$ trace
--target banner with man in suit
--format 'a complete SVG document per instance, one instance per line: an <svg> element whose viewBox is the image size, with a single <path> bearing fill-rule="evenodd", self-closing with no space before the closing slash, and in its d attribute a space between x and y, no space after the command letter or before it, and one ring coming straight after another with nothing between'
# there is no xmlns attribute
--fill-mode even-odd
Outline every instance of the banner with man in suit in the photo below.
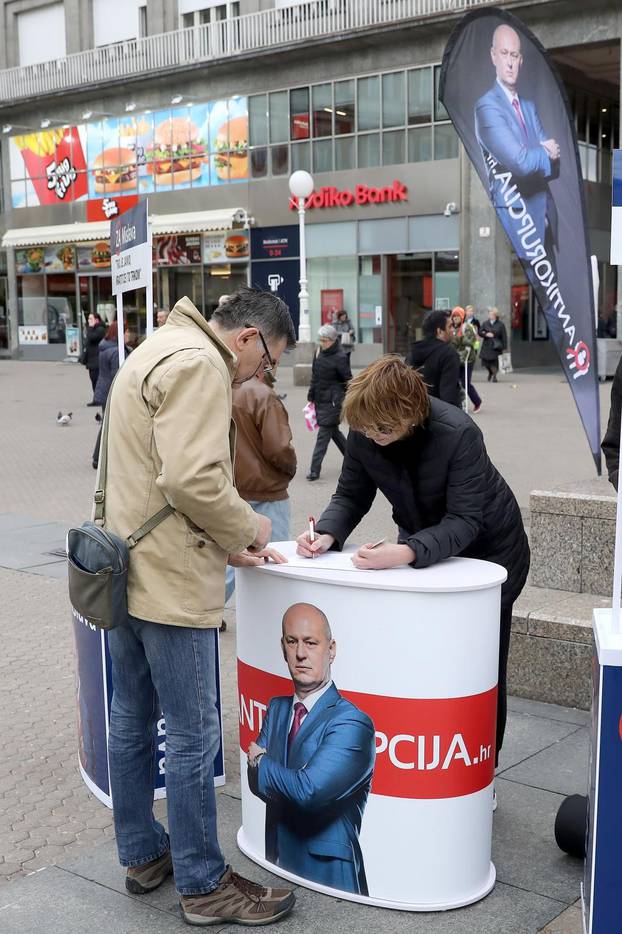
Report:
<svg viewBox="0 0 622 934"><path fill-rule="evenodd" d="M299 876L332 888L365 896L369 895L359 837L364 812L370 789L375 759L375 731L371 718L339 693L331 678L331 666L336 654L336 645L327 616L314 605L299 603L289 607L283 618L281 646L293 682L294 694L271 698L258 738L249 747L248 787L266 803L265 854L270 862Z"/></svg>
<svg viewBox="0 0 622 934"><path fill-rule="evenodd" d="M439 95L482 182L545 315L586 433L597 469L600 475L600 422L593 287L582 174L572 116L561 80L536 37L514 16L494 7L468 13L452 33L444 53Z"/></svg>

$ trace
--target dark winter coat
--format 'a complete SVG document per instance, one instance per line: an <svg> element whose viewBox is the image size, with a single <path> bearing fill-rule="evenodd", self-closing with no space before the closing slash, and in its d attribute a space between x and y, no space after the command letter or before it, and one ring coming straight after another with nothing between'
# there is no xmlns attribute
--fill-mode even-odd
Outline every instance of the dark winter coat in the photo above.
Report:
<svg viewBox="0 0 622 934"><path fill-rule="evenodd" d="M460 361L459 354L451 343L433 337L414 342L411 346L407 360L408 364L419 372L427 386L430 395L455 406L460 406L462 395L460 385Z"/></svg>
<svg viewBox="0 0 622 934"><path fill-rule="evenodd" d="M339 424L341 420L341 409L347 385L352 376L348 354L341 348L341 344L337 341L326 349L319 352L313 360L311 382L307 399L315 404L317 420L320 427L331 427Z"/></svg>
<svg viewBox="0 0 622 934"><path fill-rule="evenodd" d="M94 403L103 407L105 406L112 383L119 368L118 345L117 341L103 339L99 345L99 372L93 399ZM126 346L126 356L132 351Z"/></svg>
<svg viewBox="0 0 622 934"><path fill-rule="evenodd" d="M462 410L432 398L429 418L409 438L381 447L354 430L349 433L346 453L336 492L317 524L317 531L335 536L335 548L340 549L370 508L379 489L393 506L393 518L399 529L399 542L408 544L415 553L414 568L423 568L453 556L479 558L498 563L508 570L509 579L506 588L515 598L523 587L529 565L529 550L519 507L511 490L489 459L480 429Z"/></svg>
<svg viewBox="0 0 622 934"><path fill-rule="evenodd" d="M98 348L100 343L103 339L106 332L106 328L102 323L93 327L87 326L84 341L84 346L81 358L81 362L90 370L98 368L99 364Z"/></svg>
<svg viewBox="0 0 622 934"><path fill-rule="evenodd" d="M497 362L499 355L507 349L507 334L505 326L499 319L493 322L489 320L484 322L481 326L479 334L483 338L480 356L483 361ZM492 332L495 336L491 338L484 337L487 332Z"/></svg>
<svg viewBox="0 0 622 934"><path fill-rule="evenodd" d="M622 358L617 366L613 381L611 392L611 405L607 429L602 444L602 449L604 453L609 479L613 486L618 490L619 454L622 399Z"/></svg>

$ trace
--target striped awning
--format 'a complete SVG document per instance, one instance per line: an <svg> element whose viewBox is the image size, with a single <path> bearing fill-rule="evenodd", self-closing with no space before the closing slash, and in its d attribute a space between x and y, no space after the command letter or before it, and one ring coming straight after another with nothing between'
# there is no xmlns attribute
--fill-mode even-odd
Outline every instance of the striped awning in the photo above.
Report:
<svg viewBox="0 0 622 934"><path fill-rule="evenodd" d="M60 243L77 243L110 239L110 221L98 221L39 227L8 229L2 239L2 246L15 248ZM150 214L150 224L153 235L163 235L204 232L231 229L235 223L242 227L246 220L246 210L242 208L229 208L229 209L173 214Z"/></svg>

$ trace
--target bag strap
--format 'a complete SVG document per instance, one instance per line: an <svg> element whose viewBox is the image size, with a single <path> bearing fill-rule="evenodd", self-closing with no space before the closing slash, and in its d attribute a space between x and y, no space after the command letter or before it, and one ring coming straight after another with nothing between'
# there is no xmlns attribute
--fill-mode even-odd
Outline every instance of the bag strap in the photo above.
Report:
<svg viewBox="0 0 622 934"><path fill-rule="evenodd" d="M94 493L94 521L103 525L105 521L105 501L107 478L108 456L108 436L110 407L107 400L104 412L100 449L99 468L98 475L99 483ZM173 507L168 503L137 530L129 535L126 540L129 548L134 548L139 541L156 527L174 511ZM116 379L118 372L112 381L108 396L109 401L113 386Z"/></svg>

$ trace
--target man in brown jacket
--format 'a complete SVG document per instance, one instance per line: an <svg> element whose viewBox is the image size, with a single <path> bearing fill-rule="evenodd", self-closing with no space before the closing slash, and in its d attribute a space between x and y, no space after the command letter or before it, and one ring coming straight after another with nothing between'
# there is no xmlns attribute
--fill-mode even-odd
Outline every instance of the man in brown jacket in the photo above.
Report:
<svg viewBox="0 0 622 934"><path fill-rule="evenodd" d="M231 418L232 385L253 378L259 370L275 368L282 351L296 342L288 307L273 294L243 288L214 313L209 325L187 297L177 303L166 323L136 349L121 368L109 397L108 473L106 495L106 526L123 538L169 503L175 510L132 550L128 583L129 620L109 632L114 684L109 736L109 759L116 836L120 862L127 867L126 886L134 894L152 891L173 871L184 918L189 924L271 921L289 912L295 900L290 890L259 887L233 872L225 863L217 839L213 762L219 736L215 672L215 629L222 618L226 565L263 563L271 536L271 520L255 513L234 488L232 466L235 431ZM160 705L166 721L166 752L168 832L153 816L153 774L156 744L155 727Z"/></svg>
<svg viewBox="0 0 622 934"><path fill-rule="evenodd" d="M254 511L269 518L272 524L272 541L288 541L290 536L290 505L288 487L296 472L297 462L287 411L273 388L273 373L259 372L255 378L233 387L233 418L237 428L237 442L235 456L236 489ZM229 601L235 586L234 569L227 567L225 602Z"/></svg>

